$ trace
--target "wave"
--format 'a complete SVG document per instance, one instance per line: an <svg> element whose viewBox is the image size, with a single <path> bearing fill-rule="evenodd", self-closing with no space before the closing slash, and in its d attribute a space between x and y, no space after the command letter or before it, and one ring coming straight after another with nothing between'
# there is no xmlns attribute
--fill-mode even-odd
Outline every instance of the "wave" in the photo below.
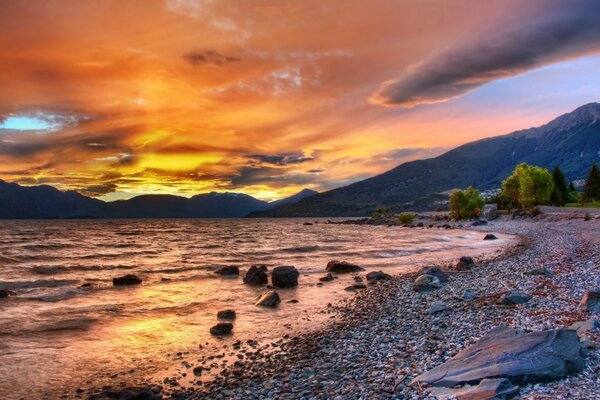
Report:
<svg viewBox="0 0 600 400"><path fill-rule="evenodd" d="M50 288L55 287L72 285L78 282L77 280L68 280L66 279L60 280L46 280L24 281L0 281L0 290L30 289L33 288L43 288L45 287Z"/></svg>
<svg viewBox="0 0 600 400"><path fill-rule="evenodd" d="M135 269L137 266L121 265L95 266L76 265L74 266L61 266L35 266L30 269L33 274L42 275L51 275L65 273L73 271L97 271L126 270Z"/></svg>

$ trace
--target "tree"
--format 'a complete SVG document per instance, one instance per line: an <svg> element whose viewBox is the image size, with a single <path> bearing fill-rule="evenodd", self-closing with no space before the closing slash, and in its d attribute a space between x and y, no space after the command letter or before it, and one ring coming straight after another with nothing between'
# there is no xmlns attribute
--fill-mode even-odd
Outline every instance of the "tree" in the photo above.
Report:
<svg viewBox="0 0 600 400"><path fill-rule="evenodd" d="M449 201L450 215L453 218L458 220L468 218L479 217L481 210L485 203L478 190L474 189L473 187L469 187L466 191L459 190L455 190L451 193Z"/></svg>
<svg viewBox="0 0 600 400"><path fill-rule="evenodd" d="M563 173L557 165L552 173L553 188L550 199L552 204L556 206L564 206L568 200L569 196L569 190L567 186L567 182L565 177Z"/></svg>
<svg viewBox="0 0 600 400"><path fill-rule="evenodd" d="M594 161L584 184L583 195L583 200L591 202L592 201L600 200L600 170Z"/></svg>
<svg viewBox="0 0 600 400"><path fill-rule="evenodd" d="M509 199L512 204L523 208L530 207L540 204L546 204L550 201L550 197L553 189L553 183L552 176L549 171L545 168L534 166L530 166L525 163L521 163L516 167L511 176L506 179L502 185L501 196L506 199Z"/></svg>

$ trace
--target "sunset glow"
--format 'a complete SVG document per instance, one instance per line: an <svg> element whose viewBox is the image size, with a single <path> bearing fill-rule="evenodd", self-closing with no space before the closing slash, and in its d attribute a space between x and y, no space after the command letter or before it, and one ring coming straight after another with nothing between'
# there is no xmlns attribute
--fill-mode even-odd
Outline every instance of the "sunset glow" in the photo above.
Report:
<svg viewBox="0 0 600 400"><path fill-rule="evenodd" d="M312 1L196 0L100 1L59 0L55 1L0 1L0 179L26 185L47 184L110 200L148 193L191 195L211 191L236 191L271 201L306 188L324 191L380 173L405 161L434 156L465 142L536 125L587 102L597 101L600 90L600 28L587 9L597 7L593 2L527 1ZM519 51L518 42L535 51ZM569 32L561 23L569 21Z"/></svg>

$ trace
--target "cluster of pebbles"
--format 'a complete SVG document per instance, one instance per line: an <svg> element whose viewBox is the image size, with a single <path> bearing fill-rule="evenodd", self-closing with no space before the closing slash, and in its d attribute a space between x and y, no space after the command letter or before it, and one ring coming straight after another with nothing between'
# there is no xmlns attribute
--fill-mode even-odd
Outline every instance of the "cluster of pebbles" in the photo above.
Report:
<svg viewBox="0 0 600 400"><path fill-rule="evenodd" d="M486 260L474 260L470 268L459 268L455 265L439 265L450 278L438 290L418 292L412 289L416 274L401 275L390 279L375 280L367 288L356 292L352 299L337 305L328 305L324 311L332 315L331 321L321 329L293 337L287 336L276 342L262 344L252 341L235 344L236 359L209 380L198 380L194 387L182 388L176 383L163 385L162 398L188 399L423 399L432 397L421 386L410 383L417 376L445 362L493 328L502 325L525 331L545 330L571 326L575 322L589 319L590 315L577 307L586 290L600 288L600 224L596 221L572 220L563 221L525 220L513 221L506 218L474 229L518 235L522 242L498 257ZM599 339L597 333L590 332L585 371L562 380L521 387L520 397L526 399L600 399L600 351L593 346ZM521 304L502 304L501 297L512 290L531 297ZM444 304L436 311L431 313L432 305Z"/></svg>

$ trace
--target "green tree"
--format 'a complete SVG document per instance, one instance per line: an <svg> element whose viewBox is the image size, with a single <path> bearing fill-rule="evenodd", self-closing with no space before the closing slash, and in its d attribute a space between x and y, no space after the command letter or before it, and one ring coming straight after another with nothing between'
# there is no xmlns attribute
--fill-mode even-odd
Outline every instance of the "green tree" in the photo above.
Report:
<svg viewBox="0 0 600 400"><path fill-rule="evenodd" d="M551 195L553 188L552 174L545 168L534 166L530 166L525 163L521 163L516 167L511 176L506 179L502 185L501 196L506 199L510 199L511 204L524 208L542 204L547 204L550 200Z"/></svg>
<svg viewBox="0 0 600 400"><path fill-rule="evenodd" d="M468 218L479 217L481 210L485 203L478 190L474 189L473 187L469 187L466 191L459 190L455 190L451 193L449 201L450 215L453 218L458 220Z"/></svg>
<svg viewBox="0 0 600 400"><path fill-rule="evenodd" d="M374 219L379 219L383 218L390 217L392 213L390 209L386 207L379 207L373 211L371 218Z"/></svg>
<svg viewBox="0 0 600 400"><path fill-rule="evenodd" d="M566 180L565 176L557 165L552 172L552 176L553 188L550 199L552 204L558 206L564 206L568 200L569 196L569 191Z"/></svg>
<svg viewBox="0 0 600 400"><path fill-rule="evenodd" d="M584 184L583 193L583 201L593 201L600 200L600 170L594 161Z"/></svg>

